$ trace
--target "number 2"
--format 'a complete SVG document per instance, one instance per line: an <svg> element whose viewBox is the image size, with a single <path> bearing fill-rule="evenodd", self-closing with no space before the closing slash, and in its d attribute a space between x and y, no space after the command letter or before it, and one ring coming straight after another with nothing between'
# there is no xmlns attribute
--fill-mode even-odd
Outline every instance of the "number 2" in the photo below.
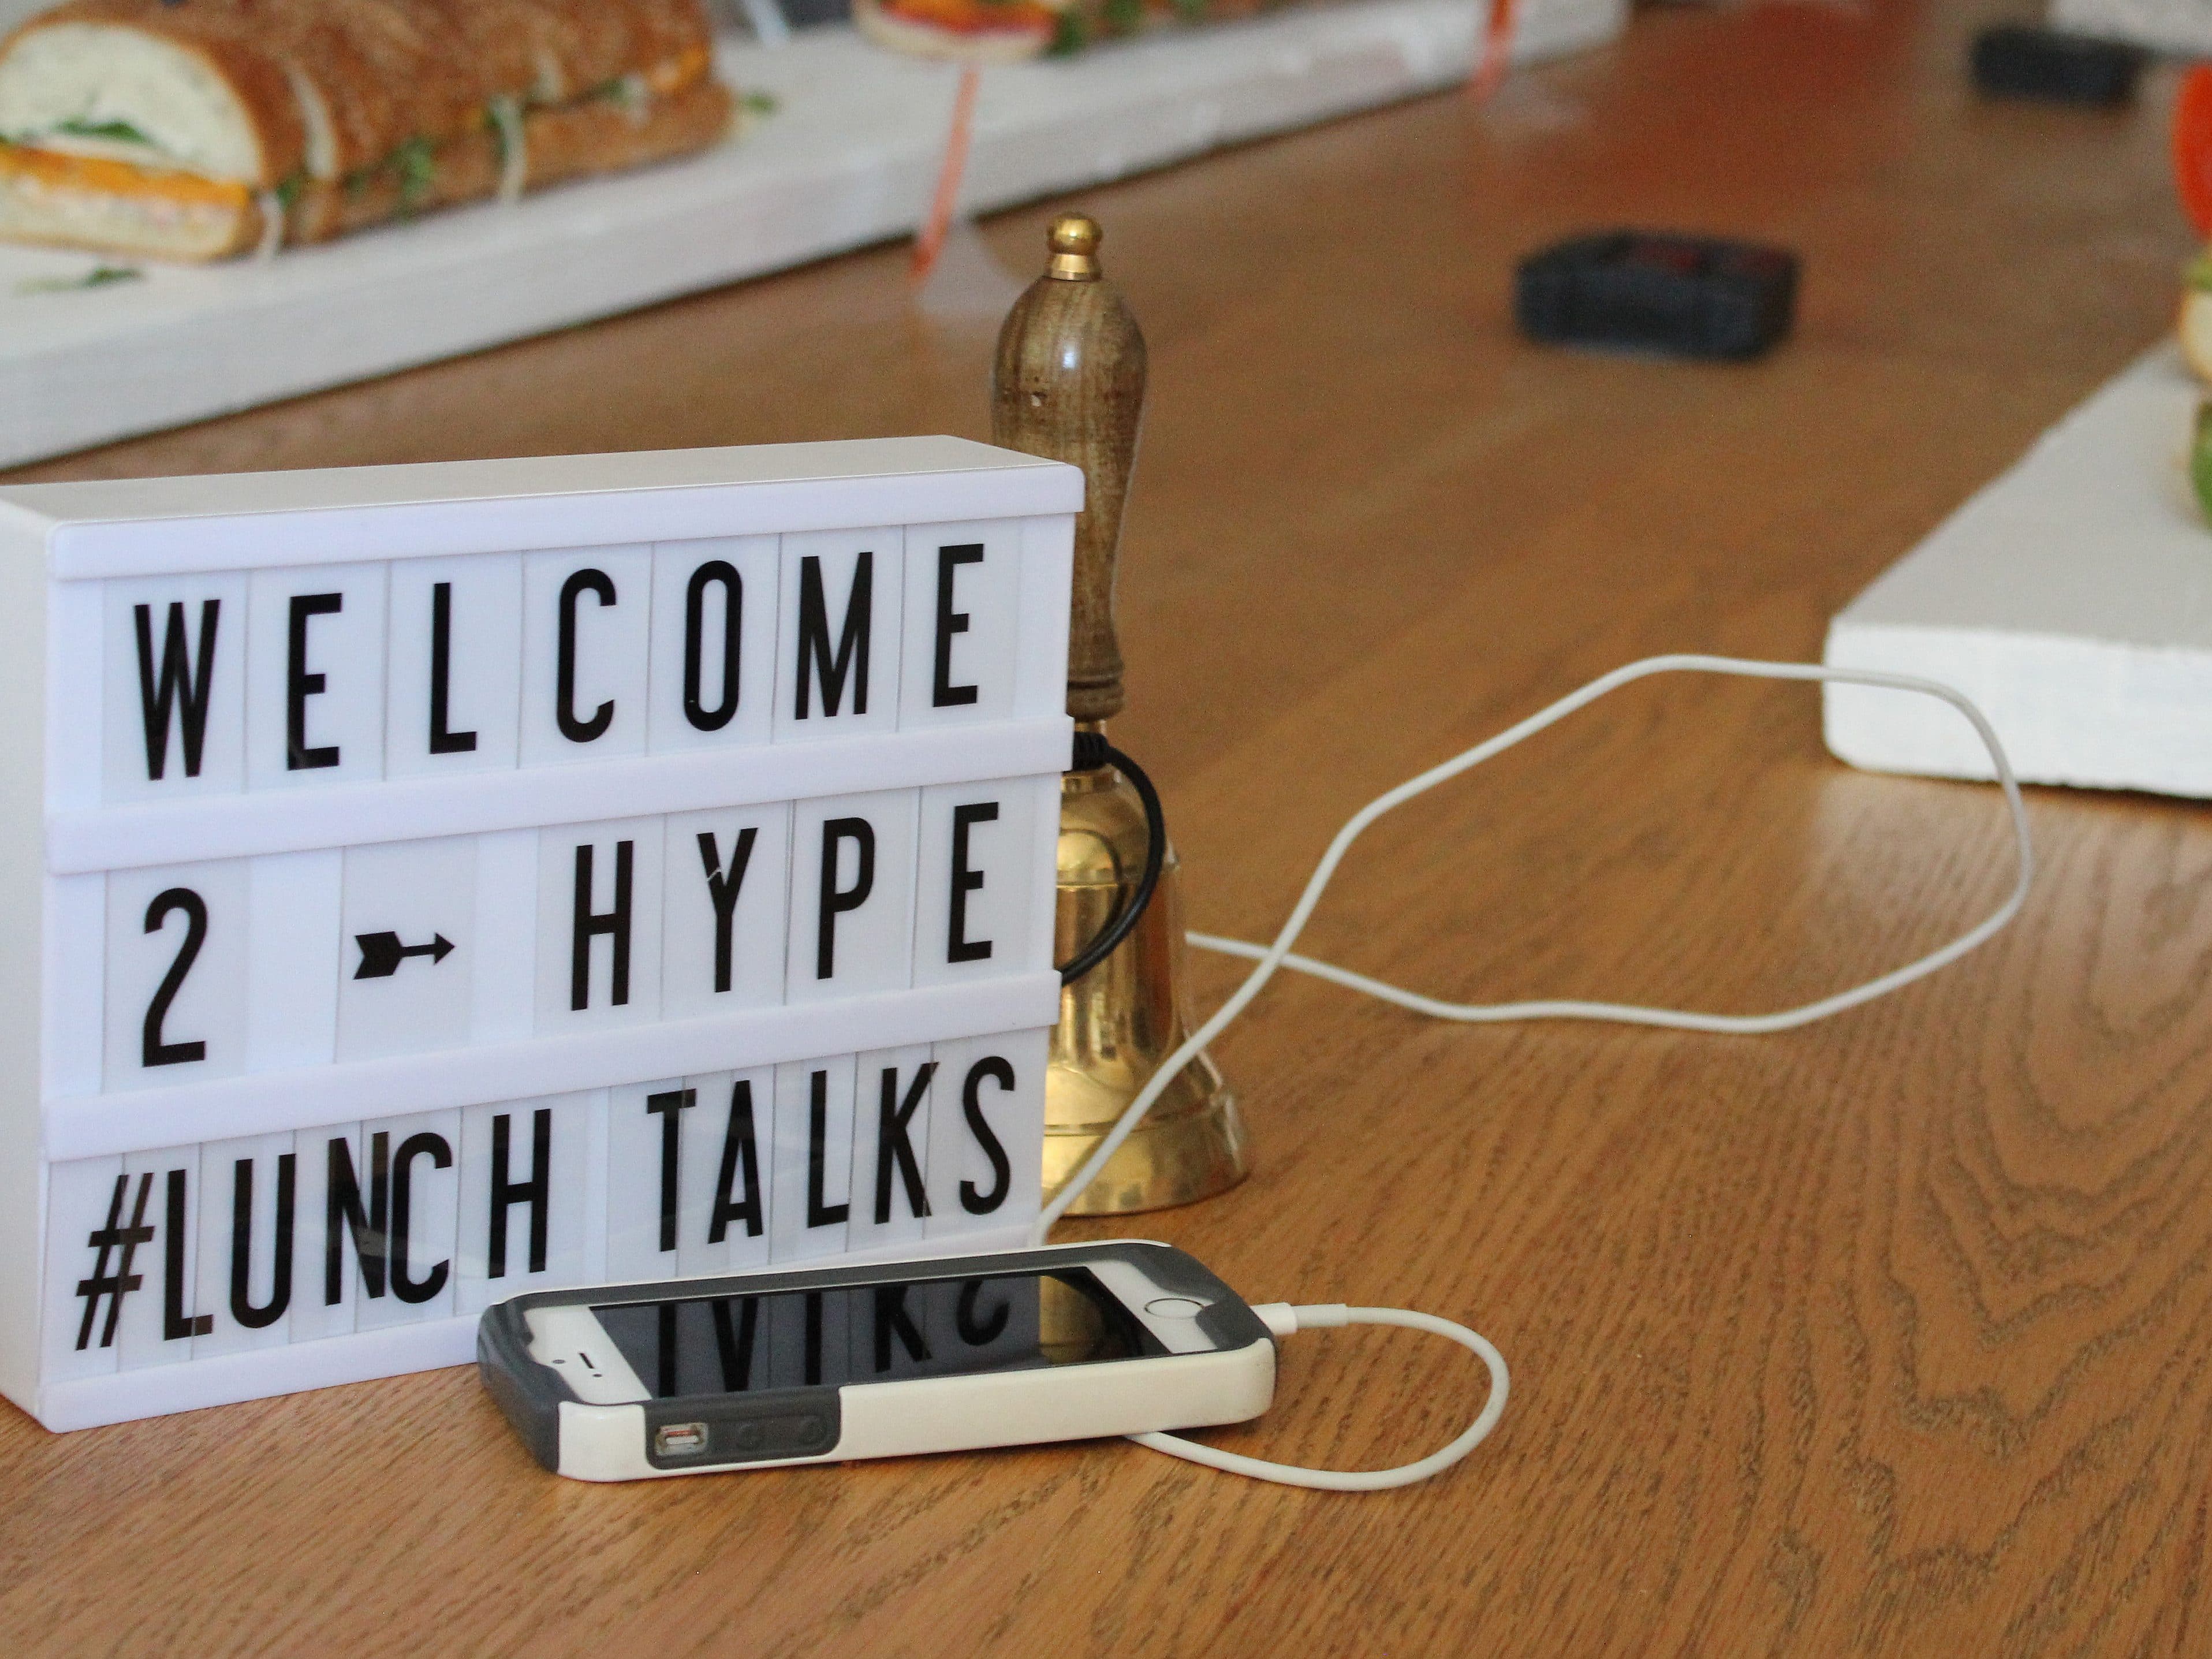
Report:
<svg viewBox="0 0 2212 1659"><path fill-rule="evenodd" d="M172 911L183 911L187 920L187 930L182 944L148 1006L143 1026L142 1063L146 1067L201 1061L207 1056L204 1041L164 1042L162 1027L172 1005L204 944L208 925L207 907L199 894L187 888L167 889L155 897L145 914L144 930L149 935L161 930Z"/></svg>

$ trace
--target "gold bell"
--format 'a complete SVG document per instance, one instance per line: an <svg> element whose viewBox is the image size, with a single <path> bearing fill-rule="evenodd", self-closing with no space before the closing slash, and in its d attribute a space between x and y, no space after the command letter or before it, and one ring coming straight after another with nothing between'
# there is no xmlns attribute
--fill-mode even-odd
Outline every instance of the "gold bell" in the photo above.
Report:
<svg viewBox="0 0 2212 1659"><path fill-rule="evenodd" d="M1003 447L1079 465L1087 476L1086 508L1076 522L1067 708L1082 730L1095 732L1123 706L1122 665L1112 617L1117 547L1145 393L1146 351L1141 332L1096 258L1102 234L1093 220L1069 214L1053 222L1047 271L1017 301L998 338L994 380L994 441ZM1078 1169L1190 1028L1179 866L1170 845L1152 902L1127 938L1090 972L1064 988L1046 1081L1045 1196L1050 1200ZM1244 1129L1234 1097L1208 1055L1187 1066L1073 1206L1071 1214L1120 1214L1187 1203L1227 1189L1247 1175ZM1148 834L1140 796L1122 772L1109 764L1064 777L1058 863L1056 960L1071 961L1131 902L1146 860Z"/></svg>
<svg viewBox="0 0 2212 1659"><path fill-rule="evenodd" d="M1047 1075L1044 1187L1048 1199L1065 1183L1191 1027L1178 862L1170 845L1152 900L1129 937L1093 970L1063 988ZM1246 1176L1245 1133L1236 1101L1210 1056L1203 1053L1184 1068L1070 1210L1076 1214L1126 1213L1189 1202L1227 1189ZM1145 862L1147 833L1143 809L1129 781L1112 766L1063 778L1055 932L1055 959L1071 960L1131 899Z"/></svg>

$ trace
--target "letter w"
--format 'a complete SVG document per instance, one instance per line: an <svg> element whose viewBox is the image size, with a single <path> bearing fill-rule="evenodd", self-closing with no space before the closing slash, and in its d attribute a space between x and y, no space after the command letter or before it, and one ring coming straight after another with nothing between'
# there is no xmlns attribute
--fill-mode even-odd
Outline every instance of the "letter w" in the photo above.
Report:
<svg viewBox="0 0 2212 1659"><path fill-rule="evenodd" d="M135 606L136 633L149 779L155 781L164 778L173 714L180 721L185 775L197 778L201 770L221 600L204 600L195 671L187 640L184 603L169 604L161 665L157 674L153 658L151 606L143 604Z"/></svg>

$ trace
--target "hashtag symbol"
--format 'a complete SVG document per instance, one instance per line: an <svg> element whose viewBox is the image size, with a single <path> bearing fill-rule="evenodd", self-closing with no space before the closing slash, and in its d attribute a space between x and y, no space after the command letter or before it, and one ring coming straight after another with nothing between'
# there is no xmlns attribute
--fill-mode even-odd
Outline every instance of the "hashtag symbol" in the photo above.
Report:
<svg viewBox="0 0 2212 1659"><path fill-rule="evenodd" d="M152 1178L149 1173L142 1174L129 1226L119 1224L130 1179L127 1174L117 1176L106 1227L94 1230L88 1237L88 1245L98 1251L91 1277L79 1282L76 1293L85 1299L85 1308L76 1346L79 1351L87 1348L101 1298L108 1298L108 1311L99 1344L104 1348L113 1345L124 1295L140 1287L143 1277L131 1271L136 1248L152 1240L155 1230L144 1220ZM114 1273L108 1273L111 1252L119 1248L120 1255Z"/></svg>

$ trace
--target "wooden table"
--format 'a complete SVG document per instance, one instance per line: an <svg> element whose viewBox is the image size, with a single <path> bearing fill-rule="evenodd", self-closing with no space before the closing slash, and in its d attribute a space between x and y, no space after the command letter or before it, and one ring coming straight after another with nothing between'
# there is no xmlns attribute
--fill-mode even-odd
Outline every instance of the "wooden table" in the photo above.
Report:
<svg viewBox="0 0 2212 1659"><path fill-rule="evenodd" d="M1218 1050L1249 1109L1259 1171L1231 1196L1127 1227L1187 1245L1256 1297L1389 1303L1468 1318L1510 1355L1513 1404L1494 1440L1445 1479L1389 1497L1291 1492L1196 1469L1118 1443L605 1489L541 1475L465 1370L55 1438L0 1407L0 1650L51 1652L976 1654L2200 1654L2212 1648L2212 822L2191 804L2039 791L2030 803L2044 872L2017 925L1935 981L1797 1035L1733 1040L1568 1024L1449 1030L1316 984L1281 985ZM1828 614L2163 326L2189 241L2163 176L2170 70L2124 114L1978 103L1962 82L1969 9L1893 4L1644 14L1620 48L1519 77L1486 107L1441 97L1089 195L1153 349L1152 405L1127 542L1121 606L1134 706L1115 732L1163 780L1198 926L1249 935L1272 930L1335 823L1375 793L1621 660L1664 649L1812 657ZM1638 686L1375 830L1309 935L1320 953L1452 996L1575 994L1743 1010L1805 1000L1923 951L1992 905L2009 879L1998 799L1988 789L1851 774L1824 755L1809 691L1681 680ZM918 318L890 249L478 358L35 469L57 477L948 430L981 434L990 324ZM1504 305L1511 259L1544 238L1617 220L1723 231L1794 245L1809 273L1796 340L1759 367L1704 368L1560 355L1516 341ZM1412 1334L1350 1332L1292 1341L1276 1409L1220 1444L1344 1467L1407 1460L1455 1431L1479 1386L1466 1355ZM1043 206L986 228L999 258L1025 272L1041 258Z"/></svg>

